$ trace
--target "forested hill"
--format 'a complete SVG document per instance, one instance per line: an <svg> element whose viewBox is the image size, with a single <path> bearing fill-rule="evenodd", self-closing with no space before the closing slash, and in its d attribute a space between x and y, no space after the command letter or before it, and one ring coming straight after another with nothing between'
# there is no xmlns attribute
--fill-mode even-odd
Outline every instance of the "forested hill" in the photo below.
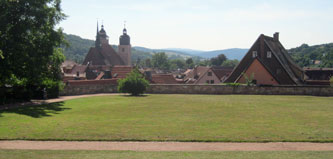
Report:
<svg viewBox="0 0 333 159"><path fill-rule="evenodd" d="M67 60L72 60L78 63L82 63L84 59L90 48L90 47L94 46L95 42L92 40L84 39L78 36L69 34L64 34L65 40L68 42L69 46L70 47L63 47L64 51L64 54Z"/></svg>
<svg viewBox="0 0 333 159"><path fill-rule="evenodd" d="M326 44L311 46L304 44L299 47L288 50L288 51L291 55L297 64L302 67L320 67L333 68L333 43L328 43L330 44Z"/></svg>

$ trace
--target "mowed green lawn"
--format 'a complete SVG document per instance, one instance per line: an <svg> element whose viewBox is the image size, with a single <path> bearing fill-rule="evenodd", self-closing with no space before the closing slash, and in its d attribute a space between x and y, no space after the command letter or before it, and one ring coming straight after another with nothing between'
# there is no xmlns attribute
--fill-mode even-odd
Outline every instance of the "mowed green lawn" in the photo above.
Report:
<svg viewBox="0 0 333 159"><path fill-rule="evenodd" d="M41 151L19 150L0 150L0 159L31 159L29 158L38 159L77 159L140 159L202 159L259 159L328 159L333 156L333 152L144 152L122 151Z"/></svg>
<svg viewBox="0 0 333 159"><path fill-rule="evenodd" d="M9 110L0 112L0 139L58 140L97 140L128 141L132 140L139 141L203 141L232 142L304 141L315 142L333 142L333 97L292 96L264 96L242 95L149 95L144 97L112 96L106 96L76 99L54 104Z"/></svg>

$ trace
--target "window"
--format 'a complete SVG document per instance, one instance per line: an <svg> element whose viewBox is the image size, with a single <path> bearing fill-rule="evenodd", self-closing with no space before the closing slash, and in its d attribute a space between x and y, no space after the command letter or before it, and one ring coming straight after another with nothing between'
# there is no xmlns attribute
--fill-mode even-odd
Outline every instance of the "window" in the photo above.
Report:
<svg viewBox="0 0 333 159"><path fill-rule="evenodd" d="M209 84L209 80L207 80L206 83Z"/></svg>
<svg viewBox="0 0 333 159"><path fill-rule="evenodd" d="M269 51L267 53L267 58L272 58L272 53L273 52Z"/></svg>
<svg viewBox="0 0 333 159"><path fill-rule="evenodd" d="M216 82L213 80L211 80L211 84L214 84Z"/></svg>
<svg viewBox="0 0 333 159"><path fill-rule="evenodd" d="M125 52L125 50L126 49L122 48L122 52Z"/></svg>
<svg viewBox="0 0 333 159"><path fill-rule="evenodd" d="M208 76L212 76L212 72L208 72Z"/></svg>
<svg viewBox="0 0 333 159"><path fill-rule="evenodd" d="M258 52L257 51L253 51L253 58L257 57L258 56Z"/></svg>

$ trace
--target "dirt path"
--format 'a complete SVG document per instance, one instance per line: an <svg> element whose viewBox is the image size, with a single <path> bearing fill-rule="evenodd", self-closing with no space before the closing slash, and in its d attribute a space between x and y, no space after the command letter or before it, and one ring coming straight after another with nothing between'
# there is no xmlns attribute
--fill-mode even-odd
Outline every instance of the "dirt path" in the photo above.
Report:
<svg viewBox="0 0 333 159"><path fill-rule="evenodd" d="M177 142L82 142L52 141L0 141L0 149L10 149L33 150L107 150L124 151L122 150L131 151L333 151L333 143L209 143Z"/></svg>

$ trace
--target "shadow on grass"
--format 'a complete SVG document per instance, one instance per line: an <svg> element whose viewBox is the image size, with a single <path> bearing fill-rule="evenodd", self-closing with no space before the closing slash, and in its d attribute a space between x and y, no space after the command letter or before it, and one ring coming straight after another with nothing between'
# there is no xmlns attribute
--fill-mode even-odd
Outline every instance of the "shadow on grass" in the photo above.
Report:
<svg viewBox="0 0 333 159"><path fill-rule="evenodd" d="M0 110L0 117L2 117L2 114L5 113L12 113L24 115L29 116L35 118L49 117L55 114L59 114L59 112L71 109L69 108L63 108L64 104L64 102L59 102L57 103L45 104L39 105L22 107L9 109L7 110Z"/></svg>
<svg viewBox="0 0 333 159"><path fill-rule="evenodd" d="M140 95L136 96L132 95L120 95L123 97L135 97L133 98L142 97L148 97L150 95Z"/></svg>

